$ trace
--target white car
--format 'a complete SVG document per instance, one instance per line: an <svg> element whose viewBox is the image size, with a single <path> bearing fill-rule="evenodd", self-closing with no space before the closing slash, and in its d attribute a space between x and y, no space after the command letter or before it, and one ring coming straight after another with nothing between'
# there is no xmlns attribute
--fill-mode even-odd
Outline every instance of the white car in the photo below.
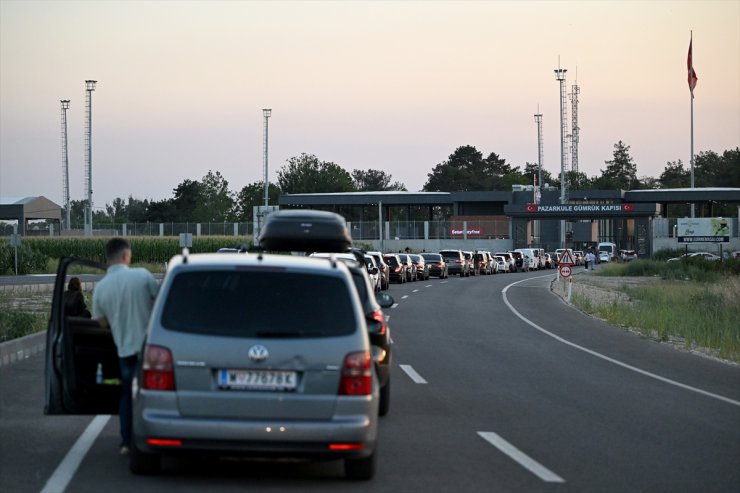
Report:
<svg viewBox="0 0 740 493"><path fill-rule="evenodd" d="M506 273L511 272L509 264L504 256L497 255L493 256L494 264L494 273Z"/></svg>
<svg viewBox="0 0 740 493"><path fill-rule="evenodd" d="M609 262L611 258L611 254L609 252L605 251L600 251L598 257L599 262L603 263L605 262Z"/></svg>
<svg viewBox="0 0 740 493"><path fill-rule="evenodd" d="M677 261L686 258L701 258L712 261L718 261L722 259L718 256L707 252L694 252L692 253L685 254L680 257L668 259L668 262Z"/></svg>

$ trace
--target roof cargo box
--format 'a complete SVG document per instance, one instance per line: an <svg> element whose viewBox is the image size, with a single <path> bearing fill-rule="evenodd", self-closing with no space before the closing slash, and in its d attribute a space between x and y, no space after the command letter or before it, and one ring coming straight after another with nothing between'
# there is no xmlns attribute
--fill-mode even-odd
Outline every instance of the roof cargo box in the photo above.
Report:
<svg viewBox="0 0 740 493"><path fill-rule="evenodd" d="M259 245L263 249L273 251L298 251L311 252L315 251L332 252L345 252L353 245L343 217L335 213L323 211L300 209L302 210L283 210L271 213L266 218L260 234Z"/></svg>

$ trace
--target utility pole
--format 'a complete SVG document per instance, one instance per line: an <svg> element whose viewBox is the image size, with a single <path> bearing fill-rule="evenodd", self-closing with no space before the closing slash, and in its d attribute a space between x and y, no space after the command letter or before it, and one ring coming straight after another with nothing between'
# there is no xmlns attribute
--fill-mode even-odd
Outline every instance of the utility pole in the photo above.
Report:
<svg viewBox="0 0 740 493"><path fill-rule="evenodd" d="M271 109L263 109L264 124L263 141L263 161L264 175L263 179L264 185L264 205L267 207L269 204L269 196L268 194L269 190L268 167L268 120L271 115Z"/></svg>
<svg viewBox="0 0 740 493"><path fill-rule="evenodd" d="M565 142L567 131L567 124L566 113L565 76L567 69L558 68L554 70L556 78L559 82L560 90L560 111L561 143L561 187L560 204L564 204L566 200L566 142ZM561 220L560 234L561 248L565 248L565 220Z"/></svg>
<svg viewBox="0 0 740 493"><path fill-rule="evenodd" d="M85 211L85 236L93 236L92 210L93 206L92 199L92 97L92 93L95 89L97 81L91 80L86 80L86 122L85 145L86 162L85 173L85 185L87 196Z"/></svg>
<svg viewBox="0 0 740 493"><path fill-rule="evenodd" d="M61 104L62 138L62 150L63 172L63 203L66 211L65 216L64 228L68 231L71 227L70 197L69 190L69 171L68 148L67 115L67 111L69 107L70 100L60 100Z"/></svg>

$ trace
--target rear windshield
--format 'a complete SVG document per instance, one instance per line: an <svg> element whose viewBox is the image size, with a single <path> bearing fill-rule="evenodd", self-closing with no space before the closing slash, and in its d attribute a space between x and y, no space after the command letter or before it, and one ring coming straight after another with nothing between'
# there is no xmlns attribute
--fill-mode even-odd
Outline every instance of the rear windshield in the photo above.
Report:
<svg viewBox="0 0 740 493"><path fill-rule="evenodd" d="M426 261L437 262L441 261L442 260L442 256L438 254L422 254L422 256Z"/></svg>
<svg viewBox="0 0 740 493"><path fill-rule="evenodd" d="M460 259L460 253L456 252L440 252L443 257L447 259Z"/></svg>
<svg viewBox="0 0 740 493"><path fill-rule="evenodd" d="M385 257L384 259L386 263L393 267L394 267L398 266L398 262L396 258L394 257Z"/></svg>
<svg viewBox="0 0 740 493"><path fill-rule="evenodd" d="M171 330L191 333L239 337L328 337L350 334L355 331L356 324L350 292L342 278L329 276L281 271L195 271L177 274L167 295L161 321L162 326Z"/></svg>

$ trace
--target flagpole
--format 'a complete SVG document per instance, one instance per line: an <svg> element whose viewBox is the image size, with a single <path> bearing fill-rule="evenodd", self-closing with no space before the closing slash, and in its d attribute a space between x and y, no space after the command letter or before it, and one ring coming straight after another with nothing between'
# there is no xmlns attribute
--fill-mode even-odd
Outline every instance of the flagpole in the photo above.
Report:
<svg viewBox="0 0 740 493"><path fill-rule="evenodd" d="M693 87L690 87L691 109L690 115L691 119L690 126L690 142L691 148L690 147L691 156L690 154L691 172L691 189L693 190L695 186L694 163L694 103ZM695 218L695 203L691 202L691 218ZM690 36L690 48L693 44L693 29ZM690 52L691 60L691 69L693 72L693 54Z"/></svg>

